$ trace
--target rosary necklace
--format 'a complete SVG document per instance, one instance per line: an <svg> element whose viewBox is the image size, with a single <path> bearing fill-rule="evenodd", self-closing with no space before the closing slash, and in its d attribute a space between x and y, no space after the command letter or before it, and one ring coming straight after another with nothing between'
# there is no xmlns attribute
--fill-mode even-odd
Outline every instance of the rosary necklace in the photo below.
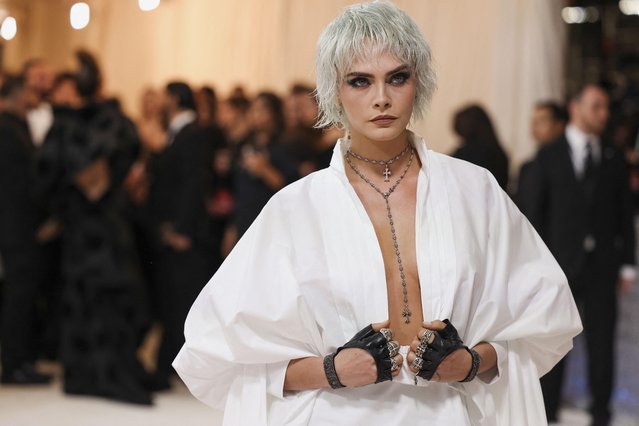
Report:
<svg viewBox="0 0 639 426"><path fill-rule="evenodd" d="M405 150L392 160L389 160L391 163L399 158L410 149L410 156L407 164L401 175L395 183L385 193L380 189L354 165L348 154L371 163L373 160L366 160L362 157L360 157L348 150L345 158L352 170L378 193L383 197L385 202L396 256L400 274L403 294L403 305L402 316L406 324L410 323L410 318L412 314L409 307L408 298L407 284L401 257L395 228L392 214L389 202L389 197L395 190L406 175L413 162L414 156L414 150L409 143ZM386 162L387 169L390 163ZM385 164L381 162L377 164Z"/></svg>
<svg viewBox="0 0 639 426"><path fill-rule="evenodd" d="M410 144L407 144L403 151L393 158L389 160L375 160L369 159L358 154L354 152L349 149L346 153L350 155L361 161L367 162L371 164L378 165L384 165L385 167L382 173L384 176L384 182L389 182L391 174L390 166L394 162L398 160L409 150Z"/></svg>

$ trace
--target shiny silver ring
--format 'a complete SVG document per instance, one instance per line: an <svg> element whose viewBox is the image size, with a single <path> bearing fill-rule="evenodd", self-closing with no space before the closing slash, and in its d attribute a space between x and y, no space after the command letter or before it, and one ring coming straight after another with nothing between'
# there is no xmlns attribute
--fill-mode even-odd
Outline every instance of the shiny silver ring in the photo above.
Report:
<svg viewBox="0 0 639 426"><path fill-rule="evenodd" d="M425 352L425 351L427 348L427 344L423 341L417 345L415 352L416 356L421 358Z"/></svg>
<svg viewBox="0 0 639 426"><path fill-rule="evenodd" d="M389 355L391 358L395 356L399 353L400 347L399 343L395 341L389 341L387 344L387 346L389 351Z"/></svg>
<svg viewBox="0 0 639 426"><path fill-rule="evenodd" d="M391 358L391 371L395 371L399 369L399 365L398 365L396 360L393 358Z"/></svg>
<svg viewBox="0 0 639 426"><path fill-rule="evenodd" d="M420 333L420 340L421 342L426 344L427 345L432 343L434 339L435 334L436 333L432 331L427 329Z"/></svg>
<svg viewBox="0 0 639 426"><path fill-rule="evenodd" d="M421 371L421 370L423 366L423 362L424 362L423 358L419 357L413 361L411 365L414 370Z"/></svg>
<svg viewBox="0 0 639 426"><path fill-rule="evenodd" d="M381 332L389 343L392 340L393 336L393 331L388 328L383 328L381 329L380 330L380 334Z"/></svg>

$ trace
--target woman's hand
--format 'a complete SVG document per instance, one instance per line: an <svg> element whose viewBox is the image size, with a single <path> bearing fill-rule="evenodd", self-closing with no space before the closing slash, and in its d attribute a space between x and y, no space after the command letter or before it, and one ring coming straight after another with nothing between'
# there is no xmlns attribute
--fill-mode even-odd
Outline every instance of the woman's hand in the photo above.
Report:
<svg viewBox="0 0 639 426"><path fill-rule="evenodd" d="M459 348L446 356L441 362L437 368L431 380L441 382L458 382L464 380L468 374L472 366L472 357L466 348ZM409 352L407 355L407 360L410 370L417 375L419 371L413 367L412 363L417 357L416 353L417 348L421 341L421 338L427 330L434 331L442 331L447 326L444 322L438 320L430 322L423 322L423 327L419 330L417 335L411 344ZM434 337L430 337L429 343L432 343Z"/></svg>
<svg viewBox="0 0 639 426"><path fill-rule="evenodd" d="M334 358L335 371L341 384L348 387L364 386L378 382L380 378L377 368L378 362L385 367L390 366L394 363L388 360L387 356L377 362L371 353L375 353L379 355L383 353L393 355L395 369L388 368L383 375L389 376L381 380L389 380L399 374L404 358L398 353L399 343L392 340L388 341L387 336L393 333L389 330L384 332L384 337L379 335L380 329L388 327L389 321L383 323L373 324L360 331L348 342L342 347ZM284 391L298 391L311 389L330 388L324 365L325 357L309 357L289 361L284 382ZM382 343L389 348L388 352L380 344Z"/></svg>
<svg viewBox="0 0 639 426"><path fill-rule="evenodd" d="M378 377L378 373L376 363L372 355L364 349L352 348L345 348L338 353L335 357L335 368L340 381L344 385L348 387L356 387L363 386L375 383ZM393 378L399 374L403 360L403 356L398 353L393 358L398 368L390 372ZM371 325L374 331L378 332L389 325L388 321Z"/></svg>

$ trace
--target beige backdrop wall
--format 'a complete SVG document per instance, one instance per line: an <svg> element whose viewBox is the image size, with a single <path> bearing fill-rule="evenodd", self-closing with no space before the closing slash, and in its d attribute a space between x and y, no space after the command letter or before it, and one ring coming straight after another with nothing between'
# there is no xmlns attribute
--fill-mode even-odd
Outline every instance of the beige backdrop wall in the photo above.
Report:
<svg viewBox="0 0 639 426"><path fill-rule="evenodd" d="M75 31L68 25L68 13L72 0L4 0L10 11L18 16L19 35L5 46L5 64L16 69L29 57L44 57L59 69L73 66L72 53L76 47L86 47L97 53L104 68L107 92L121 97L126 109L135 116L139 96L146 86L162 86L168 79L182 78L196 84L211 83L223 94L236 84L241 84L251 91L269 88L282 92L294 81L314 81L313 62L315 44L320 32L343 7L355 2L340 0L163 0L159 9L145 13L138 9L136 0L86 0L92 8L92 21L86 29ZM457 143L450 127L452 112L470 102L478 102L486 106L495 119L501 139L512 158L513 169L534 150L528 135L528 119L533 102L543 98L561 98L563 93L563 24L560 17L561 2L554 0L397 0L396 4L403 8L416 20L433 47L439 79L439 89L427 118L413 127L438 151L449 152Z"/></svg>

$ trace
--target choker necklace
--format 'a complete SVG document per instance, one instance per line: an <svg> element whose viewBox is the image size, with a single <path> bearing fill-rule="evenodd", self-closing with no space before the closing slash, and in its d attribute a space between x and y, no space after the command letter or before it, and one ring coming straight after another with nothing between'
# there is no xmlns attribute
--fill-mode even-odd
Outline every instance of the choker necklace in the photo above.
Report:
<svg viewBox="0 0 639 426"><path fill-rule="evenodd" d="M406 324L410 323L410 318L412 314L409 307L408 301L407 284L401 257L395 228L392 214L389 202L389 197L395 190L406 175L412 164L414 157L414 150L410 144L399 156L392 160L393 161L400 157L410 148L410 156L407 164L398 180L385 193L380 189L355 166L348 155L345 156L346 161L354 172L384 198L386 204L387 214L389 220L392 237L400 273L403 296L403 305L402 316Z"/></svg>
<svg viewBox="0 0 639 426"><path fill-rule="evenodd" d="M394 162L398 160L409 150L410 144L407 144L403 151L393 158L389 160L375 160L369 159L358 154L350 150L349 148L346 153L352 156L361 161L367 162L371 164L378 165L384 165L385 167L382 173L384 176L384 182L390 182L391 171L389 166Z"/></svg>

